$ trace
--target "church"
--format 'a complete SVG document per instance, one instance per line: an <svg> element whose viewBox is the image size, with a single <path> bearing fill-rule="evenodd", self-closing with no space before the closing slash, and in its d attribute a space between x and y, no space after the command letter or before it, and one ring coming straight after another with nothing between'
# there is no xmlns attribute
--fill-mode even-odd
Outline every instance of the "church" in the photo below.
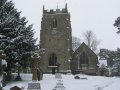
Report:
<svg viewBox="0 0 120 90"><path fill-rule="evenodd" d="M74 52L73 53L72 46L72 31L70 17L70 13L69 13L67 8L67 4L66 3L65 8L61 9L63 10L58 9L54 10L52 9L49 11L44 9L46 8L43 5L43 14L41 23L40 38L40 48L44 48L45 49L45 53L41 55L41 61L40 66L44 73L50 73L55 74L56 72L65 73L71 72L74 73L80 73L93 74L97 74L98 69L97 65L98 61L97 56L85 43L82 43L78 49Z"/></svg>

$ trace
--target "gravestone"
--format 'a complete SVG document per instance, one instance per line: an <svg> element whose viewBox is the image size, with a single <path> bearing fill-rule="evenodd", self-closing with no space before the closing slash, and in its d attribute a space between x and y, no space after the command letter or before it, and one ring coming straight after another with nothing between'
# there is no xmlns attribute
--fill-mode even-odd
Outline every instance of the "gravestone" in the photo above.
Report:
<svg viewBox="0 0 120 90"><path fill-rule="evenodd" d="M41 90L40 83L34 82L30 83L28 83L28 89L26 90Z"/></svg>
<svg viewBox="0 0 120 90"><path fill-rule="evenodd" d="M62 75L60 73L56 73L55 75L55 79L62 79Z"/></svg>
<svg viewBox="0 0 120 90"><path fill-rule="evenodd" d="M53 87L55 88L51 90L65 90L66 89L64 85L63 86L63 81L62 80L58 80L58 81L55 87Z"/></svg>

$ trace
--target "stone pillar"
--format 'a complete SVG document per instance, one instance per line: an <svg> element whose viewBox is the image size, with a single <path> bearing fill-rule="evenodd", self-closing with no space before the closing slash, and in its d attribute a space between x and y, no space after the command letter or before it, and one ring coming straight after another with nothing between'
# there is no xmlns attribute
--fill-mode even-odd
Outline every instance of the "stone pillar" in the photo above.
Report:
<svg viewBox="0 0 120 90"><path fill-rule="evenodd" d="M38 59L37 53L36 55L35 53L32 57L32 80L38 80L37 75L38 62L37 58Z"/></svg>
<svg viewBox="0 0 120 90"><path fill-rule="evenodd" d="M33 77L32 75L32 80L37 80L37 71L36 62L37 62L35 58L33 60L33 65L32 69L33 68L32 73Z"/></svg>
<svg viewBox="0 0 120 90"><path fill-rule="evenodd" d="M35 82L40 79L38 76L38 72L37 74L38 70L38 64L39 54L35 53L31 56L32 60L32 64L31 62L32 66L32 78L33 82L32 83L28 83L28 87L27 90L41 90L40 83L39 82Z"/></svg>

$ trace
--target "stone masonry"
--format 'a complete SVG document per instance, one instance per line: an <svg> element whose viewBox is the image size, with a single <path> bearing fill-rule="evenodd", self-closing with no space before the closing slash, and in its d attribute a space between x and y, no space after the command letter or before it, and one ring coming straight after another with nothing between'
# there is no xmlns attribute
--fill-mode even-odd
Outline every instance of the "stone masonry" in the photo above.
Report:
<svg viewBox="0 0 120 90"><path fill-rule="evenodd" d="M46 54L42 55L41 62L42 70L46 73L52 73L50 72L54 73L58 71L56 70L59 70L59 72L65 72L69 70L70 70L70 63L67 61L69 60L71 56L72 46L72 33L70 21L70 14L68 12L67 7L67 3L65 7L65 8L61 10L57 9L55 10L51 10L49 11L45 10L44 5L43 8L43 15L41 23L40 40L40 48L44 48L45 49L45 53ZM58 66L59 64L59 68Z"/></svg>

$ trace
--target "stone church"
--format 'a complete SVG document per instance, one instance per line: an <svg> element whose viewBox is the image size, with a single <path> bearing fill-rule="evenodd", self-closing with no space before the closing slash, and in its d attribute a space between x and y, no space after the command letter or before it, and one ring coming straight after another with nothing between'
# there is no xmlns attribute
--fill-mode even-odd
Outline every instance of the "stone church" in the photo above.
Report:
<svg viewBox="0 0 120 90"><path fill-rule="evenodd" d="M97 57L94 53L93 55L93 51L91 51L85 44L84 51L81 47L80 50L78 47L77 51L73 52L72 47L72 32L70 20L70 12L69 14L67 7L67 3L65 7L65 8L61 9L63 10L57 9L55 10L51 9L50 11L46 10L45 9L43 5L43 14L41 23L40 38L40 48L44 48L45 49L45 53L43 54L41 54L41 61L40 66L44 73L54 73L58 72L64 73L71 72L72 69L72 72L80 72L85 70L85 74L86 72L91 73L96 73ZM80 64L79 62L78 64L78 60L81 62L81 59L82 58L76 59L76 55L78 55L81 57L81 51L83 50L82 54L83 56L82 61L84 61ZM84 68L83 67L84 66L83 64L86 64ZM80 66L78 69L77 66L80 65ZM81 64L82 66L82 68L81 69ZM91 56L89 55L90 53L91 55ZM85 50L85 54L84 52ZM94 71L93 69L94 67ZM91 58L92 57L94 58ZM94 60L91 60L92 59ZM85 62L87 63L84 63ZM90 68L92 69L89 69Z"/></svg>
<svg viewBox="0 0 120 90"><path fill-rule="evenodd" d="M73 73L81 73L79 72L87 74L96 75L98 74L98 65L97 67L98 62L98 58L96 54L83 42L73 54L73 55L71 63L71 68Z"/></svg>

